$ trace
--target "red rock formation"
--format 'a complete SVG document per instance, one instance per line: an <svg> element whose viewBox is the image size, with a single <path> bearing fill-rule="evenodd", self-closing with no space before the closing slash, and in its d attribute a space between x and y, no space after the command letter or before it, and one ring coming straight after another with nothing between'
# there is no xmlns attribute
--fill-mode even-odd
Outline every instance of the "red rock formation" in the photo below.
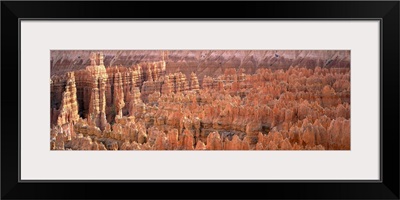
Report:
<svg viewBox="0 0 400 200"><path fill-rule="evenodd" d="M332 120L332 121L327 131L327 133L330 139L329 144L329 149L350 149L350 120L347 120L341 117L340 117L335 120Z"/></svg>
<svg viewBox="0 0 400 200"><path fill-rule="evenodd" d="M162 86L161 93L164 94L171 94L169 93L174 92L174 86L169 77L170 76L165 76L163 85Z"/></svg>
<svg viewBox="0 0 400 200"><path fill-rule="evenodd" d="M178 149L185 150L194 150L194 142L193 133L191 131L187 130L185 130L182 135L179 141L178 148Z"/></svg>
<svg viewBox="0 0 400 200"><path fill-rule="evenodd" d="M190 90L198 90L199 88L199 84L198 79L195 73L193 72L191 73L190 82Z"/></svg>
<svg viewBox="0 0 400 200"><path fill-rule="evenodd" d="M67 144L66 145L69 149L74 150L107 150L103 143L99 143L96 141L93 142L90 136L85 137L81 134L78 134L77 138L73 140Z"/></svg>
<svg viewBox="0 0 400 200"><path fill-rule="evenodd" d="M73 149L88 150L212 150L326 150L350 149L350 68L314 67L305 68L296 66L296 62L282 69L260 67L256 69L246 67L238 69L231 62L225 71L211 62L203 71L187 71L193 68L188 60L187 66L170 67L165 60L130 64L126 65L116 62L106 68L102 53L93 53L87 67L64 75L55 75L51 77L51 120L50 149L55 150ZM253 57L258 66L263 66L262 52ZM176 54L164 54L162 59L170 59ZM239 61L238 66L248 65ZM311 57L318 54L306 54ZM210 67L215 67L211 74ZM202 83L200 88L198 77ZM278 64L282 67L285 62Z"/></svg>
<svg viewBox="0 0 400 200"><path fill-rule="evenodd" d="M75 80L74 73L72 72L71 74L71 72L67 74L67 84L63 93L62 98L60 109L57 121L57 125L61 125L72 122L76 122L79 119L78 110L77 98Z"/></svg>
<svg viewBox="0 0 400 200"><path fill-rule="evenodd" d="M153 93L161 91L162 82L160 81L155 81L149 80L151 81L147 81L143 82L143 85L141 91L141 96L143 101L146 102L148 101L148 96Z"/></svg>
<svg viewBox="0 0 400 200"><path fill-rule="evenodd" d="M209 134L207 138L207 142L206 147L207 150L222 150L222 142L220 138L220 136L218 132L213 132Z"/></svg>
<svg viewBox="0 0 400 200"><path fill-rule="evenodd" d="M213 77L205 76L203 79L202 88L212 88L213 86L213 82L214 82L212 78Z"/></svg>
<svg viewBox="0 0 400 200"><path fill-rule="evenodd" d="M116 115L119 117L122 117L122 109L125 105L124 98L124 93L122 85L122 80L121 73L117 72L115 75L114 80L114 102Z"/></svg>
<svg viewBox="0 0 400 200"><path fill-rule="evenodd" d="M163 132L158 132L158 134L156 138L155 143L153 146L153 149L156 150L166 150L170 149L168 142L168 140L165 133Z"/></svg>
<svg viewBox="0 0 400 200"><path fill-rule="evenodd" d="M91 63L86 69L91 76L91 92L89 106L88 120L89 124L94 124L103 131L107 123L106 118L106 110L105 112L106 104L106 98L105 94L106 88L106 84L108 77L105 67L102 63L102 54L92 54ZM98 66L97 63L101 63Z"/></svg>
<svg viewBox="0 0 400 200"><path fill-rule="evenodd" d="M234 135L231 141L230 141L227 139L225 140L224 145L224 149L227 150L241 150L243 146L243 144L241 143L243 143L237 135Z"/></svg>
<svg viewBox="0 0 400 200"><path fill-rule="evenodd" d="M206 146L202 141L198 141L200 142L197 142L195 150L206 150Z"/></svg>

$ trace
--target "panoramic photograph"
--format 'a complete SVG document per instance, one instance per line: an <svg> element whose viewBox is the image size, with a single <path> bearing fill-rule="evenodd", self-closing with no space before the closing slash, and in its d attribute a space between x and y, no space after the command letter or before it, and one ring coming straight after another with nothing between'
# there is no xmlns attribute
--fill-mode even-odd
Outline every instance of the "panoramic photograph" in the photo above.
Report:
<svg viewBox="0 0 400 200"><path fill-rule="evenodd" d="M50 50L50 150L178 150L239 150L351 150L350 115L350 50L107 50Z"/></svg>

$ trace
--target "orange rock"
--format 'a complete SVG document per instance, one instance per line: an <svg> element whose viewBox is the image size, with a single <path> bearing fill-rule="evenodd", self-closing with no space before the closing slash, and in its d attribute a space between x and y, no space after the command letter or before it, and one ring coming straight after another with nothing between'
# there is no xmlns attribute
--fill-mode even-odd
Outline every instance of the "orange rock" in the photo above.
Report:
<svg viewBox="0 0 400 200"><path fill-rule="evenodd" d="M281 142L280 147L281 150L292 150L292 145L290 143L288 138L287 138Z"/></svg>
<svg viewBox="0 0 400 200"><path fill-rule="evenodd" d="M71 122L76 122L79 118L78 111L77 94L75 82L75 77L73 72L69 72L68 74L67 72L67 84L65 88L65 92L63 92L61 104L57 122L58 125L62 125Z"/></svg>
<svg viewBox="0 0 400 200"><path fill-rule="evenodd" d="M172 150L176 150L178 147L178 131L177 129L173 129L169 131L167 135L168 140L169 144L169 149Z"/></svg>
<svg viewBox="0 0 400 200"><path fill-rule="evenodd" d="M165 134L166 133L160 132L159 133L157 136L155 143L153 147L154 150L168 150L169 148L167 138Z"/></svg>
<svg viewBox="0 0 400 200"><path fill-rule="evenodd" d="M256 145L256 150L264 150L263 144L260 142L259 141Z"/></svg>
<svg viewBox="0 0 400 200"><path fill-rule="evenodd" d="M193 132L192 134L189 130L185 130L183 133L182 138L181 136L179 143L179 147L177 148L184 150L194 150L194 143Z"/></svg>
<svg viewBox="0 0 400 200"><path fill-rule="evenodd" d="M115 74L114 81L114 102L116 115L119 117L122 117L122 109L125 105L124 99L124 95L122 81L121 72L120 74L119 72Z"/></svg>
<svg viewBox="0 0 400 200"><path fill-rule="evenodd" d="M203 142L199 141L200 142L197 142L195 150L206 150L206 146Z"/></svg>
<svg viewBox="0 0 400 200"><path fill-rule="evenodd" d="M329 149L331 149L350 150L350 121L340 117L335 120L332 120L332 121L327 131L329 136L330 136L331 140L330 139Z"/></svg>
<svg viewBox="0 0 400 200"><path fill-rule="evenodd" d="M206 147L207 150L222 150L222 142L220 136L218 132L213 132L209 134L207 138L207 142Z"/></svg>
<svg viewBox="0 0 400 200"><path fill-rule="evenodd" d="M118 61L113 61L109 58L121 59L116 56L105 56L99 52L86 55L87 61L82 68L52 74L50 85L51 92L50 127L50 149L95 150L189 150L198 149L221 150L297 150L350 149L350 68L336 68L337 62L324 67L315 67L324 53L302 55L302 60L282 63L286 58L272 54L268 55L275 59L275 64L263 66L263 54L253 53L252 68L244 67L250 64L241 62L243 52L236 52L235 56L218 64L213 63L217 60L229 58L230 52L223 54L204 64L188 60L183 64L175 61L183 51L172 55L167 53L150 55L154 59L163 59L143 62L133 62L134 55L124 55L124 59L132 59L125 65ZM203 55L195 54L200 58L213 57L218 51ZM309 55L318 56L318 61L311 61ZM307 67L300 65L306 59ZM294 59L296 54L290 54ZM325 62L317 65L324 66Z"/></svg>
<svg viewBox="0 0 400 200"><path fill-rule="evenodd" d="M196 75L193 71L191 74L190 81L190 90L198 90L199 88L199 83Z"/></svg>
<svg viewBox="0 0 400 200"><path fill-rule="evenodd" d="M225 150L241 150L243 146L242 141L240 139L237 135L235 135L231 138L233 139L230 141L229 140L224 142Z"/></svg>

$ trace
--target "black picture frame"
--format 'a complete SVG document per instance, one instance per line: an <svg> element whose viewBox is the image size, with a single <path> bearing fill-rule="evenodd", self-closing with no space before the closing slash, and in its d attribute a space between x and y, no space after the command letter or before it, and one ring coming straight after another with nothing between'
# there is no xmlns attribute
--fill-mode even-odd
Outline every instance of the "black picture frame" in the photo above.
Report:
<svg viewBox="0 0 400 200"><path fill-rule="evenodd" d="M41 1L1 1L1 90L1 158L1 199L140 199L187 198L206 199L210 198L239 199L267 198L273 199L399 199L399 60L399 1L394 1L292 1L266 1L244 2L232 1L208 2L153 2L121 1L117 2L95 1L81 2L77 1L65 2ZM125 181L109 181L105 182L89 181L19 182L19 152L20 112L20 62L19 58L20 48L19 33L20 19L68 19L72 20L89 19L116 19L120 20L137 19L212 20L217 19L234 20L303 19L311 20L330 19L341 20L358 19L381 19L381 100L380 120L381 128L381 181L235 181L143 181L139 182Z"/></svg>

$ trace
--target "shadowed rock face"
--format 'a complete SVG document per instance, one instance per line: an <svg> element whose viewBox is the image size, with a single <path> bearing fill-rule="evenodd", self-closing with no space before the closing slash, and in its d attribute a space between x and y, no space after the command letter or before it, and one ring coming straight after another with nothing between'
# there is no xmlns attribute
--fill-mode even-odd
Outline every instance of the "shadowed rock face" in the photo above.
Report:
<svg viewBox="0 0 400 200"><path fill-rule="evenodd" d="M350 150L350 51L188 51L51 51L51 135L51 149L58 150L70 149L75 150L324 150Z"/></svg>

